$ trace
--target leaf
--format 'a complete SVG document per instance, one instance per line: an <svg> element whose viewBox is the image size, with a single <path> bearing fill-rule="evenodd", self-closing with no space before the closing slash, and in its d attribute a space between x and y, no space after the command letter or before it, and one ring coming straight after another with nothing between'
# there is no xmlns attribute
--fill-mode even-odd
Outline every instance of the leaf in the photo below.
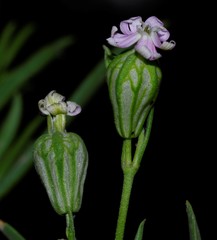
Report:
<svg viewBox="0 0 217 240"><path fill-rule="evenodd" d="M4 59L5 53L8 48L8 45L16 28L15 24L12 22L11 22L7 24L3 30L0 36L0 68L1 70L1 65L4 64Z"/></svg>
<svg viewBox="0 0 217 240"><path fill-rule="evenodd" d="M25 238L15 229L9 224L1 220L0 221L0 232L1 230L3 234L10 240L25 240Z"/></svg>
<svg viewBox="0 0 217 240"><path fill-rule="evenodd" d="M32 33L34 32L34 28L33 24L29 24L25 26L20 30L18 32L15 36L11 34L13 34L16 27L15 28L15 24L11 23L9 23L5 33L3 31L3 37L2 35L3 40L3 44L0 44L1 54L2 52L0 59L0 71L2 71L6 69L10 65L17 55L18 53L22 48L22 47L29 38Z"/></svg>
<svg viewBox="0 0 217 240"><path fill-rule="evenodd" d="M201 240L200 232L198 226L194 212L191 205L189 201L186 201L186 208L188 220L189 232L190 240Z"/></svg>
<svg viewBox="0 0 217 240"><path fill-rule="evenodd" d="M47 46L43 47L35 53L27 60L11 71L1 75L0 78L0 83L2 79L3 81L0 87L0 110L14 93L29 79L44 68L49 63L55 58L56 58L61 51L65 48L71 45L73 39L69 35L58 40L53 43L48 44Z"/></svg>
<svg viewBox="0 0 217 240"><path fill-rule="evenodd" d="M144 219L140 224L135 237L134 240L142 240L143 236L143 232L144 226L146 220Z"/></svg>
<svg viewBox="0 0 217 240"><path fill-rule="evenodd" d="M32 144L27 147L25 152L19 157L17 158L15 163L11 166L5 175L1 180L0 185L0 199L8 193L24 174L24 173L28 171L32 165L33 158L32 153L33 149L32 148Z"/></svg>
<svg viewBox="0 0 217 240"><path fill-rule="evenodd" d="M0 167L1 165L1 160L3 155L5 151L9 146L14 138L16 133L21 119L22 105L22 99L20 95L21 94L17 94L13 97L10 109L2 124L1 123L0 134Z"/></svg>
<svg viewBox="0 0 217 240"><path fill-rule="evenodd" d="M80 105L82 105L86 104L89 100L95 93L104 82L105 78L106 68L105 70L105 65L103 59L96 64L96 65L89 73L78 87L73 93L70 98L71 101L74 101Z"/></svg>
<svg viewBox="0 0 217 240"><path fill-rule="evenodd" d="M36 128L41 121L42 120L40 117L36 117L27 125L24 131L20 134L19 138L15 139L11 146L4 155L3 159L2 157L0 172L0 188L2 187L1 185L3 181L2 178L4 178L8 173L8 172L13 165L14 164L16 164L16 162L20 155L24 152L28 151L28 149L27 147L29 144L30 139L33 133L36 129Z"/></svg>

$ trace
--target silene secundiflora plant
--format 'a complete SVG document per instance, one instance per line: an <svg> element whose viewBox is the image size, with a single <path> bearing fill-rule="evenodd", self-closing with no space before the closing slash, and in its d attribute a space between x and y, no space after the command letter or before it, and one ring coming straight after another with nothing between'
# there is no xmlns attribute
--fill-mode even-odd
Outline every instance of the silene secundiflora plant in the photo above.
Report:
<svg viewBox="0 0 217 240"><path fill-rule="evenodd" d="M162 77L162 73L157 60L161 57L161 54L157 52L156 48L163 50L170 50L174 48L176 44L174 41L166 41L169 39L170 35L169 31L165 28L163 23L155 16L149 17L144 23L140 15L121 22L120 25L120 34L117 27L113 25L111 32L111 37L107 38L107 42L112 46L122 51L117 54L111 51L108 47L104 46L105 54L105 59L107 71L107 80L110 98L113 110L116 128L120 136L126 139L138 137L142 130L146 119L156 100L158 95Z"/></svg>
<svg viewBox="0 0 217 240"><path fill-rule="evenodd" d="M81 112L81 107L74 102L69 101L65 101L65 97L55 91L51 91L45 98L39 101L38 106L42 114L47 116L48 132L39 137L34 144L34 163L36 170L40 177L45 188L52 206L57 213L61 215L66 215L67 224L66 233L68 240L75 239L75 233L72 214L79 211L82 202L83 190L88 164L88 153L84 142L80 136L75 133L67 132L65 128L66 124L66 116L75 116Z"/></svg>

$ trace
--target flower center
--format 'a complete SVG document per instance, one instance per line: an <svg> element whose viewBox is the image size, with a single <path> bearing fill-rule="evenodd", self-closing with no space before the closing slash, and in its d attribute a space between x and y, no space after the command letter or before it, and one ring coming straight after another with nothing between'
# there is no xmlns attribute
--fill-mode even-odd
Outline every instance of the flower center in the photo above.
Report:
<svg viewBox="0 0 217 240"><path fill-rule="evenodd" d="M143 31L147 33L149 36L152 30L150 26L148 25L144 26L146 25L143 25Z"/></svg>

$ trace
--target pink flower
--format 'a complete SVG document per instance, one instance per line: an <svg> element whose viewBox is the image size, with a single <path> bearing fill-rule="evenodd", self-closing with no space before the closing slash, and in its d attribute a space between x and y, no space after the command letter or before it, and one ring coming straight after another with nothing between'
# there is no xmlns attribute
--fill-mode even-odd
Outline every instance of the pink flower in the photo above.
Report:
<svg viewBox="0 0 217 240"><path fill-rule="evenodd" d="M149 17L144 23L139 15L138 17L133 17L127 20L125 20L120 23L120 29L122 33L117 33L118 29L116 26L112 26L111 37L107 39L108 43L113 46L121 48L127 48L134 45L135 50L145 58L149 60L156 60L162 56L157 52L156 47L163 50L170 50L174 48L176 44L175 41L167 41L170 35L169 31L164 27L162 22L155 16Z"/></svg>

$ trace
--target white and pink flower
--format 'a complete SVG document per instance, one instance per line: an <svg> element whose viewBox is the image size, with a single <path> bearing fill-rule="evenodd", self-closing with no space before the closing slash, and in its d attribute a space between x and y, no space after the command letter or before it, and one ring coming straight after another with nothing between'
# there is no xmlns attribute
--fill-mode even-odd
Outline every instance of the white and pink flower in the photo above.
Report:
<svg viewBox="0 0 217 240"><path fill-rule="evenodd" d="M127 20L122 21L120 24L120 31L123 33L118 33L118 29L116 26L112 26L111 37L107 39L108 43L113 46L121 48L127 48L133 46L135 50L145 58L149 60L155 60L161 57L161 54L157 52L156 48L164 50L170 50L174 48L176 44L173 40L168 42L170 35L169 31L165 28L163 23L155 16L150 17L143 23L141 16L136 16L138 17L133 17Z"/></svg>

